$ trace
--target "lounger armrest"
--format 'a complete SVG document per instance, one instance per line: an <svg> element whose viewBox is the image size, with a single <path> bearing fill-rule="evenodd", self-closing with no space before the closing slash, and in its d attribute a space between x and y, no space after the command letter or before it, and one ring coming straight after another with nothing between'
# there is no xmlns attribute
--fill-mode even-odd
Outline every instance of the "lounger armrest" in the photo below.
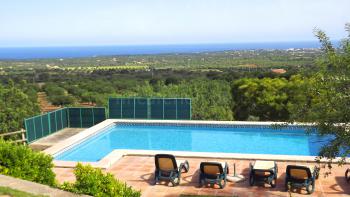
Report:
<svg viewBox="0 0 350 197"><path fill-rule="evenodd" d="M178 167L178 172L181 176L182 170L185 165L184 163L180 163L180 165Z"/></svg>
<svg viewBox="0 0 350 197"><path fill-rule="evenodd" d="M228 165L226 161L225 163L224 170L224 174L227 174L228 172Z"/></svg>
<svg viewBox="0 0 350 197"><path fill-rule="evenodd" d="M226 161L222 167L223 167L223 173L222 174L218 174L216 179L220 180L221 179L226 179L228 172L229 168L228 170L228 165Z"/></svg>
<svg viewBox="0 0 350 197"><path fill-rule="evenodd" d="M251 174L253 170L253 165L250 161L249 166Z"/></svg>
<svg viewBox="0 0 350 197"><path fill-rule="evenodd" d="M275 166L274 166L276 177L278 173L278 167L276 162L274 162L274 163Z"/></svg>
<svg viewBox="0 0 350 197"><path fill-rule="evenodd" d="M189 163L187 160L176 160L178 165L178 170L180 171L184 170L185 173L189 171L189 166L190 168Z"/></svg>

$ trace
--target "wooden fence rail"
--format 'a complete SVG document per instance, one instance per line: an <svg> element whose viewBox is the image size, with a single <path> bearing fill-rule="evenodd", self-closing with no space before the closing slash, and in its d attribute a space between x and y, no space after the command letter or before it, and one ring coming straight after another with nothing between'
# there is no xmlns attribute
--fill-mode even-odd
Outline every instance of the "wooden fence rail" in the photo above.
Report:
<svg viewBox="0 0 350 197"><path fill-rule="evenodd" d="M11 142L17 143L21 143L26 144L27 140L25 134L26 133L24 129L22 129L19 131L11 132L0 134L0 138L2 138L6 136L10 136L14 135L21 134L21 139L19 140L14 140Z"/></svg>

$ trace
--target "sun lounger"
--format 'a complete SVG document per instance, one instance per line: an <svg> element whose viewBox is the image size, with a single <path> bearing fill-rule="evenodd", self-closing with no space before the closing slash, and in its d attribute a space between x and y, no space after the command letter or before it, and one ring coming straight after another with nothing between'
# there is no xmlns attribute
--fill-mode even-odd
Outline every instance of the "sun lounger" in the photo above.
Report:
<svg viewBox="0 0 350 197"><path fill-rule="evenodd" d="M272 161L264 161L257 160L254 164L250 163L250 169L249 182L252 187L256 182L266 182L266 183L271 185L272 188L276 187L277 177L278 170L276 162Z"/></svg>
<svg viewBox="0 0 350 197"><path fill-rule="evenodd" d="M315 166L304 166L292 165L288 165L286 170L286 174L285 185L287 191L289 188L299 187L297 188L306 187L308 194L309 194L313 193L315 188L315 181L318 177L319 169Z"/></svg>
<svg viewBox="0 0 350 197"><path fill-rule="evenodd" d="M218 184L220 188L224 188L226 184L227 180L226 179L229 172L228 166L226 162L201 162L200 167L200 173L199 182L201 187L204 185L209 183L213 188L213 184Z"/></svg>
<svg viewBox="0 0 350 197"><path fill-rule="evenodd" d="M156 165L155 174L155 184L161 180L165 180L171 182L173 186L178 185L180 184L181 176L182 171L187 172L188 172L189 168L189 164L187 160L182 161L180 160L176 160L174 156L173 155L165 154L158 154L156 155L155 156L155 167Z"/></svg>

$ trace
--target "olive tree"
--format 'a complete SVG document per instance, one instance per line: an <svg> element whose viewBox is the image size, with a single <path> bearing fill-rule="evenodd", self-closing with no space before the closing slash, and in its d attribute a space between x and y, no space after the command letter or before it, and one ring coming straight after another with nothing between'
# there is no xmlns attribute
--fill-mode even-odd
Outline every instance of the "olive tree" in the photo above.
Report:
<svg viewBox="0 0 350 197"><path fill-rule="evenodd" d="M314 122L317 128L317 133L322 136L330 135L332 137L326 145L320 150L318 159L325 158L331 161L337 157L341 157L341 163L345 161L345 159L350 153L350 69L350 24L346 24L346 31L349 33L347 38L343 39L340 46L336 49L332 44L329 37L321 30L315 29L314 33L321 43L323 53L323 57L319 58L317 62L318 70L313 77L314 83L311 83L306 89L307 93L312 95L309 99L300 106L298 111L294 115L292 120L295 121Z"/></svg>
<svg viewBox="0 0 350 197"><path fill-rule="evenodd" d="M39 108L37 103L32 101L32 99L18 87L17 88L11 80L8 85L4 86L0 84L0 133L13 132L23 128L23 119L34 115L35 114L39 113Z"/></svg>

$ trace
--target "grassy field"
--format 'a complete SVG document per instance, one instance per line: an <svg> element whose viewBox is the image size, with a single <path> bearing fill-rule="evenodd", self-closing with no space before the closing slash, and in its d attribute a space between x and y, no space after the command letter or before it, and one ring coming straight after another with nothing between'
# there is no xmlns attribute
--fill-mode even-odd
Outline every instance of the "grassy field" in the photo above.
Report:
<svg viewBox="0 0 350 197"><path fill-rule="evenodd" d="M110 69L123 70L146 69L151 68L162 69L187 69L210 68L233 68L248 65L253 65L259 67L275 67L302 66L309 65L314 63L314 59L320 55L320 51L316 49L305 49L301 50L295 50L291 51L287 50L253 50L231 51L211 52L179 54L138 55L111 56L99 57L76 58L60 59L48 59L10 60L0 60L0 71L2 68L2 72L17 71L23 71L31 69L55 69L78 70L82 69L87 70L101 70Z"/></svg>
<svg viewBox="0 0 350 197"><path fill-rule="evenodd" d="M64 67L61 69L66 70L74 70L72 71L81 70L93 71L96 70L145 70L150 68L148 66L138 65L121 65L119 66L90 66L72 67Z"/></svg>

